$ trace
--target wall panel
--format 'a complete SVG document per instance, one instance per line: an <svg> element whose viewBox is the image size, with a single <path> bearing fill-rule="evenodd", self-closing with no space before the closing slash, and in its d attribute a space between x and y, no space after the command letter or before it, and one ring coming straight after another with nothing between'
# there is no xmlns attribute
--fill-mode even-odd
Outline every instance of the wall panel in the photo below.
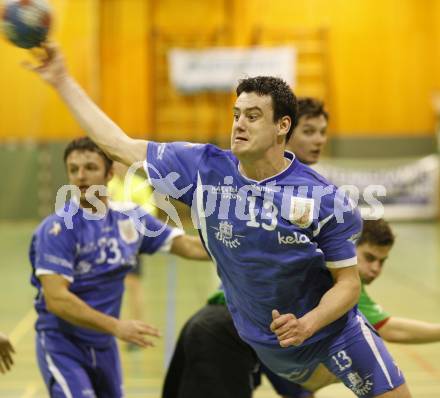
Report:
<svg viewBox="0 0 440 398"><path fill-rule="evenodd" d="M131 0L129 1L101 1L100 27L101 91L101 104L103 108L129 135L137 137L146 137L151 129L152 107L150 100L151 96L151 86L152 72L150 66L152 64L149 50L151 26L149 2L142 0Z"/></svg>
<svg viewBox="0 0 440 398"><path fill-rule="evenodd" d="M69 68L82 85L127 132L133 136L172 139L180 124L178 115L183 114L187 117L191 99L180 98L173 104L156 102L162 88L158 83L157 61L153 56L158 45L157 38L164 34L170 36L194 32L202 38L216 31L221 39L213 42L245 46L254 41L256 31L311 29L327 28L328 36L328 87L332 130L341 137L427 135L433 130L434 120L430 101L432 90L440 87L440 30L438 22L440 15L440 1L436 0L330 0L275 0L270 3L260 0L190 0L183 2L175 0L51 0L55 15L54 38L60 42L68 60ZM0 40L0 85L2 92L0 99L0 139L54 139L71 137L82 133L52 90L18 66L27 53ZM208 107L197 106L197 119L214 129L206 136L211 138L214 130L226 130L230 122L228 114L221 112L219 124L210 122L217 106L229 106L229 101L208 101ZM204 130L191 135L192 127L185 128L181 135L188 139L204 137ZM163 116L172 122L159 134L156 127Z"/></svg>
<svg viewBox="0 0 440 398"><path fill-rule="evenodd" d="M74 136L81 134L81 130L73 120L52 90L29 72L20 67L20 63L25 59L30 59L28 52L17 48L2 39L0 43L0 85L1 89L0 108L0 140L22 139L54 139ZM51 35L62 47L68 61L69 68L78 80L92 96L96 96L96 71L97 55L96 46L98 15L97 10L98 0L77 0L73 1L51 0L54 14L53 30Z"/></svg>
<svg viewBox="0 0 440 398"><path fill-rule="evenodd" d="M334 130L346 135L383 134L424 134L432 130L432 116L429 104L429 99L435 73L432 63L432 57L438 46L433 37L434 21L432 14L434 2L430 1L367 0L349 1L342 0L282 1L273 2L271 7L261 12L264 2L259 0L249 0L249 10L253 23L269 27L309 27L326 26L329 31L330 71L333 97L332 126Z"/></svg>

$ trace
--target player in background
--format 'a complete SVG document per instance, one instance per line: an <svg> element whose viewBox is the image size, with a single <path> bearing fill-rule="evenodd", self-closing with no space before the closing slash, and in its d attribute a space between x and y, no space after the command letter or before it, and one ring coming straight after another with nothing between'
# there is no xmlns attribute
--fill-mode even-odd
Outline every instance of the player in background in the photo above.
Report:
<svg viewBox="0 0 440 398"><path fill-rule="evenodd" d="M51 397L102 397L115 398L124 396L119 358L115 337L141 347L154 346L153 341L147 336L159 337L159 330L139 320L119 320L124 278L134 264L139 253L152 254L160 251L198 260L209 258L199 239L185 235L182 230L169 228L137 206L123 207L107 199L105 187L113 175L112 162L89 138L80 138L72 141L65 149L64 160L69 182L78 195L43 221L33 235L30 250L32 273L31 283L37 290L35 308L37 313L36 330L36 348L39 367Z"/></svg>
<svg viewBox="0 0 440 398"><path fill-rule="evenodd" d="M314 390L322 386L321 371L328 369L359 397L408 398L410 394L403 377L380 338L372 332L355 307L360 291L360 282L356 264L355 242L361 231L360 215L341 192L317 173L296 160L293 154L285 151L285 146L297 122L296 98L285 82L275 77L258 77L241 80L236 90L237 98L233 110L231 152L222 150L214 146L185 143L160 143L130 138L95 105L67 72L61 55L54 45L47 44L45 48L47 55L40 65L32 69L54 87L73 115L93 140L114 159L129 165L146 159L145 168L153 186L163 194L168 194L193 207L205 246L215 262L224 287L227 303L240 337L256 351L259 358L275 373ZM230 201L226 207L211 207L207 199L220 193L223 198ZM290 213L283 205L283 199L290 202Z"/></svg>
<svg viewBox="0 0 440 398"><path fill-rule="evenodd" d="M5 373L10 370L12 366L14 363L12 356L13 353L15 353L14 349L10 341L6 335L0 332L0 371L1 373Z"/></svg>
<svg viewBox="0 0 440 398"><path fill-rule="evenodd" d="M298 123L292 135L286 145L286 149L292 151L301 162L310 166L316 164L319 160L327 141L327 131L329 116L323 102L317 99L309 97L298 98Z"/></svg>
<svg viewBox="0 0 440 398"><path fill-rule="evenodd" d="M143 208L150 214L156 217L158 213L153 201L152 189L150 185L146 183L146 179L136 174L131 175L126 178L128 167L119 162L114 162L113 167L113 177L108 184L108 190L111 200L118 202L130 202L135 203ZM141 279L145 269L145 258L138 257L135 266L131 268L125 279L125 297L127 297L127 307L130 319L144 319L143 312L143 307L144 297ZM136 345L131 344L127 345L128 350L136 349Z"/></svg>
<svg viewBox="0 0 440 398"><path fill-rule="evenodd" d="M383 339L388 342L406 344L420 344L425 343L440 342L440 324L393 316L388 313L368 295L365 286L371 284L381 275L385 263L394 245L395 237L391 228L385 220L380 219L378 220L364 220L363 232L357 246L358 261L359 271L362 283L362 288L358 306L361 311L375 328Z"/></svg>

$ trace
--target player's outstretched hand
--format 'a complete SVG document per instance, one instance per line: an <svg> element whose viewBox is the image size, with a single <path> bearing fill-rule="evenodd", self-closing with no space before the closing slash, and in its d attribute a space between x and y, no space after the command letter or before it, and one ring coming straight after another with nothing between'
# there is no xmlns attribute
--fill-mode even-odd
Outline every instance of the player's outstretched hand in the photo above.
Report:
<svg viewBox="0 0 440 398"><path fill-rule="evenodd" d="M39 65L34 65L28 62L22 62L25 68L34 72L41 76L43 80L54 86L56 86L65 79L68 75L67 69L65 65L64 58L57 45L51 42L44 42L39 49L32 50L32 54L37 61Z"/></svg>
<svg viewBox="0 0 440 398"><path fill-rule="evenodd" d="M0 333L0 371L1 373L5 373L10 370L13 364L12 353L15 353L14 349L7 336L2 333Z"/></svg>
<svg viewBox="0 0 440 398"><path fill-rule="evenodd" d="M160 337L158 329L138 320L119 320L117 329L115 333L116 337L128 343L132 343L144 348L150 346L155 346L154 342L145 338L147 336Z"/></svg>
<svg viewBox="0 0 440 398"><path fill-rule="evenodd" d="M278 310L273 309L272 312L272 318L273 320L270 326L271 331L275 333L277 337L281 347L297 346L303 343L310 335L307 330L306 326L302 320L296 318L294 314L289 313L281 315Z"/></svg>

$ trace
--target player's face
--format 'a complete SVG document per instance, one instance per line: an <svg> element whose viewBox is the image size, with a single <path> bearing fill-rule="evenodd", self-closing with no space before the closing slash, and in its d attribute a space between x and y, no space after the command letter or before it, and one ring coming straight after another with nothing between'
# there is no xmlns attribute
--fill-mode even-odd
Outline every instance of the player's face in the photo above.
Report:
<svg viewBox="0 0 440 398"><path fill-rule="evenodd" d="M233 111L233 120L231 140L231 150L238 159L257 159L263 155L267 150L275 145L280 138L280 122L273 122L273 115L272 100L270 96L265 95L261 96L254 93L249 93L243 92L237 99Z"/></svg>
<svg viewBox="0 0 440 398"><path fill-rule="evenodd" d="M375 280L380 274L382 270L384 264L392 247L393 246L385 246L373 245L365 243L358 246L357 247L358 268L362 282L366 284L369 284Z"/></svg>
<svg viewBox="0 0 440 398"><path fill-rule="evenodd" d="M295 153L295 154L300 161L306 164L311 165L317 163L327 140L326 130L328 125L327 120L322 114L316 117L312 117L302 116L299 120L299 122L287 144L287 149Z"/></svg>
<svg viewBox="0 0 440 398"><path fill-rule="evenodd" d="M74 150L69 154L66 160L66 166L69 183L78 187L81 193L80 202L82 204L87 203L85 196L87 189L92 185L102 185L106 186L114 174L112 171L106 172L105 162L101 155L95 152L85 150L85 151Z"/></svg>

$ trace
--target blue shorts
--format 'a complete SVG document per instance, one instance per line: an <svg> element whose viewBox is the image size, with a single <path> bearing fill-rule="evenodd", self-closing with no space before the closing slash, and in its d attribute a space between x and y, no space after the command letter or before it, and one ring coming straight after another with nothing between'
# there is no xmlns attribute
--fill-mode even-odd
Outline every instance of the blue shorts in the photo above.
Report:
<svg viewBox="0 0 440 398"><path fill-rule="evenodd" d="M116 398L123 397L122 377L118 349L115 341L108 347L101 349L96 348L74 341L64 334L54 331L39 331L36 337L36 347L38 364L48 391L51 398Z"/></svg>
<svg viewBox="0 0 440 398"><path fill-rule="evenodd" d="M371 398L392 390L401 385L405 382L403 375L388 352L383 342L372 326L367 323L359 313L347 322L345 327L339 332L312 344L301 347L291 347L287 348L254 346L255 351L268 368L277 374L299 384L306 382L318 365L322 364L358 396L364 398Z"/></svg>

